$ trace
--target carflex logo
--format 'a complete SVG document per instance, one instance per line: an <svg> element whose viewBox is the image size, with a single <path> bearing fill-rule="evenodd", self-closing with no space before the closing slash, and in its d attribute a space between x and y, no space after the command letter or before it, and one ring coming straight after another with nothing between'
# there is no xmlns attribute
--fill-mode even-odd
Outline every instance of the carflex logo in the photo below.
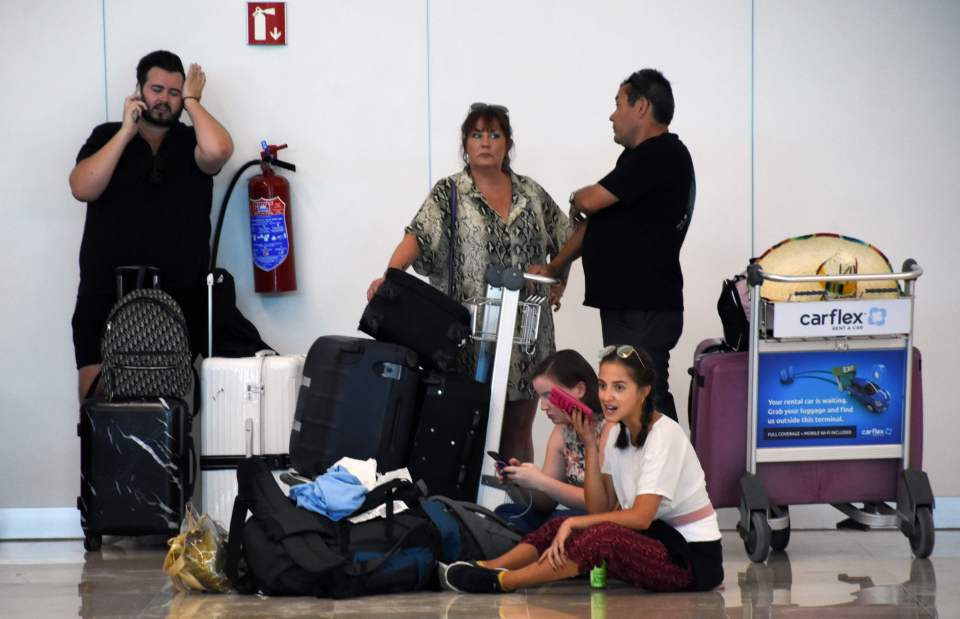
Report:
<svg viewBox="0 0 960 619"><path fill-rule="evenodd" d="M874 307L869 310L868 323L877 326L883 326L886 322L887 310L883 308Z"/></svg>
<svg viewBox="0 0 960 619"><path fill-rule="evenodd" d="M805 325L862 325L864 312L848 312L844 311L839 308L834 308L830 312L820 313L805 313L800 316L800 324ZM873 310L871 310L871 319L873 315Z"/></svg>
<svg viewBox="0 0 960 619"><path fill-rule="evenodd" d="M891 299L887 300L813 302L798 303L794 302L777 303L774 318L774 337L797 337L851 335L876 335L909 333L911 326L911 301L907 299Z"/></svg>

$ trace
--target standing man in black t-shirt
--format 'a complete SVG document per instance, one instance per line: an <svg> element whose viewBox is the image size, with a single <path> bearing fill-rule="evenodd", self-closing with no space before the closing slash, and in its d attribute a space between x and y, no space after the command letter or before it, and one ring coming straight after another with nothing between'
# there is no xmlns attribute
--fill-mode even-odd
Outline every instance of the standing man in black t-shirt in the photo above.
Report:
<svg viewBox="0 0 960 619"><path fill-rule="evenodd" d="M658 410L676 420L676 407L667 382L670 352L678 341L683 327L683 279L678 255L692 215L695 192L694 168L689 152L676 135L667 131L675 110L671 85L659 71L643 68L622 82L616 96L616 108L610 117L616 142L624 147L614 169L599 182L576 191L570 197L571 215L580 225L550 265L532 270L549 275L562 274L571 261L582 255L586 290L584 305L599 308L604 344L630 344L645 349L655 363L658 380L655 389Z"/></svg>
<svg viewBox="0 0 960 619"><path fill-rule="evenodd" d="M200 66L193 63L186 74L179 56L167 51L154 51L138 62L136 91L125 100L122 121L97 125L80 151L68 181L75 199L88 203L79 260L80 282L72 325L81 400L86 395L100 368L99 339L111 306L116 300L114 268L127 265L152 265L160 268L162 287L173 295L184 309L194 352L201 351L205 332L202 289L209 258L210 216L213 178L234 151L229 133L200 103L206 77ZM182 111L186 110L194 126L190 127L178 122Z"/></svg>

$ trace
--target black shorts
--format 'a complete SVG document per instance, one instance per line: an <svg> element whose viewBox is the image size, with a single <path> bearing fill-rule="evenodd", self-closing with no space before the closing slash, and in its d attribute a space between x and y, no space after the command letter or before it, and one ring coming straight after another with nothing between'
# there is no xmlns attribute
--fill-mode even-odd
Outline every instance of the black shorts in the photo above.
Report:
<svg viewBox="0 0 960 619"><path fill-rule="evenodd" d="M84 366L101 363L100 342L109 313L117 299L115 292L97 292L79 291L74 313L71 321L76 365L78 369ZM193 355L206 354L206 288L201 288L167 290L181 306L185 316Z"/></svg>

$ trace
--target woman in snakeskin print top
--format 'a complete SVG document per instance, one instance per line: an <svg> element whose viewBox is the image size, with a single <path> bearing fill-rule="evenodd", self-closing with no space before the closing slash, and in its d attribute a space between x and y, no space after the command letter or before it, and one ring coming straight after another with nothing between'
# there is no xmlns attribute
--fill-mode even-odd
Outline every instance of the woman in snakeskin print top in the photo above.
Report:
<svg viewBox="0 0 960 619"><path fill-rule="evenodd" d="M453 297L460 302L486 295L485 271L489 265L512 266L525 270L531 265L544 264L558 252L570 233L568 219L547 192L532 179L517 174L511 169L509 153L513 146L512 131L507 108L498 105L475 103L461 126L461 144L465 165L464 170L438 181L405 231L404 236L389 260L388 267L403 269L413 266L416 272L427 277L435 287L446 292L450 267L450 198L453 191L457 193L456 238L453 260ZM542 312L539 333L534 354L514 349L512 356L500 453L526 462L534 459L531 431L536 409L536 392L528 379L531 368L555 351L553 319L550 312ZM478 345L465 346L459 362L461 370L472 374L475 367ZM367 294L370 299L384 279L379 277L370 284ZM562 285L552 291L552 300L558 308Z"/></svg>

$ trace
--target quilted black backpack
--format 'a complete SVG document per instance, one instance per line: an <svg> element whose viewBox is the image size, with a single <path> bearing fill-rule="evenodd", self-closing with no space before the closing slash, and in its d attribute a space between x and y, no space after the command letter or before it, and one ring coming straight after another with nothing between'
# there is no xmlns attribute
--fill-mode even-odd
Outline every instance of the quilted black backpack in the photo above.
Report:
<svg viewBox="0 0 960 619"><path fill-rule="evenodd" d="M137 289L128 293L118 300L111 310L101 340L101 355L102 359L101 380L103 390L108 400L124 400L155 397L185 397L192 393L193 385L192 355L183 311L170 295L158 289Z"/></svg>

